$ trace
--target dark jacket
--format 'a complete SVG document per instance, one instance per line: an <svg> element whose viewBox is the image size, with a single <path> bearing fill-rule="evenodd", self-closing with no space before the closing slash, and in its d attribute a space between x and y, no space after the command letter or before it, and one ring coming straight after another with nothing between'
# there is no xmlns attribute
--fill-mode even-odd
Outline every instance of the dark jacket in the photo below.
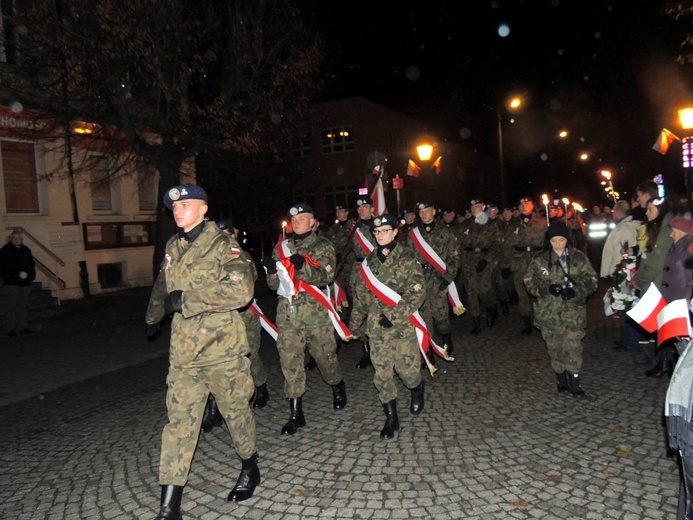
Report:
<svg viewBox="0 0 693 520"><path fill-rule="evenodd" d="M662 274L661 293L668 303L680 299L687 299L691 297L691 293L693 289L693 271L688 261L692 257L688 252L688 247L693 241L693 237L689 235L685 235L676 243L671 246L665 260Z"/></svg>
<svg viewBox="0 0 693 520"><path fill-rule="evenodd" d="M35 266L31 250L23 244L17 247L11 242L0 248L0 275L5 285L26 286L30 285L36 278Z"/></svg>

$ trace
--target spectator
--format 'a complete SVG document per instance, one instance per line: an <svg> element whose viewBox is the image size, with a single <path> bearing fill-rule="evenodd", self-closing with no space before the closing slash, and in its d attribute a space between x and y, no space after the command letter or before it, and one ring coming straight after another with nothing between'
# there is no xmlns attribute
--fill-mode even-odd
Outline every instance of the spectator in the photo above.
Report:
<svg viewBox="0 0 693 520"><path fill-rule="evenodd" d="M31 291L31 284L36 278L35 266L31 250L23 244L23 234L18 230L13 230L10 236L10 241L0 249L0 276L4 282L7 308L7 328L9 337L17 336L17 331L22 334L28 334L33 332L28 325L28 304Z"/></svg>
<svg viewBox="0 0 693 520"><path fill-rule="evenodd" d="M632 219L630 204L624 200L620 200L615 205L613 211L613 215L615 227L608 235L604 245L601 260L600 276L603 278L609 278L614 272L621 260L622 256L628 249L636 246L636 241L637 229L642 222Z"/></svg>

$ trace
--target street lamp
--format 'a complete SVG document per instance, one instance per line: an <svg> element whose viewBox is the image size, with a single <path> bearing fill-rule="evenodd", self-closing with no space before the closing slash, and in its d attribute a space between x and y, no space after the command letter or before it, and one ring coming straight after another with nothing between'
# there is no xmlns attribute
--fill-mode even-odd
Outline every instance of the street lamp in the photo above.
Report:
<svg viewBox="0 0 693 520"><path fill-rule="evenodd" d="M432 158L433 146L426 143L422 143L416 147L417 152L418 156L421 161L428 161Z"/></svg>
<svg viewBox="0 0 693 520"><path fill-rule="evenodd" d="M687 197L691 197L691 190L693 187L691 181L691 175L693 156L693 137L689 135L682 138L682 165L684 169L684 180ZM681 126L685 130L690 134L693 129L693 108L689 107L678 110L678 114Z"/></svg>
<svg viewBox="0 0 693 520"><path fill-rule="evenodd" d="M500 192L500 199L501 207L507 206L507 187L505 166L504 159L503 133L502 126L502 106L497 106L497 120L498 142ZM513 97L507 104L509 108L514 110L520 107L522 103L522 99L519 97Z"/></svg>

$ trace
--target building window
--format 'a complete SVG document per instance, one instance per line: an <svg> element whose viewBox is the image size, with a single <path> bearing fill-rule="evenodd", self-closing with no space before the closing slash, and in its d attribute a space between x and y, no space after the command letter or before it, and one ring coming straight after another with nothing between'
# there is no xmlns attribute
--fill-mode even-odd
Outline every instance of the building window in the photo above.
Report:
<svg viewBox="0 0 693 520"><path fill-rule="evenodd" d="M31 213L35 214L39 213L39 200L35 152L33 143L9 141L3 140L1 148L5 195L5 200L7 213Z"/></svg>
<svg viewBox="0 0 693 520"><path fill-rule="evenodd" d="M138 203L140 212L151 212L156 211L157 205L157 183L158 181L155 169L151 165L140 163L137 169Z"/></svg>
<svg viewBox="0 0 693 520"><path fill-rule="evenodd" d="M110 173L110 160L106 155L93 160L92 165L91 180L90 187L93 211L113 211L112 180Z"/></svg>
<svg viewBox="0 0 693 520"><path fill-rule="evenodd" d="M349 151L353 151L354 147L353 134L352 126L341 126L322 130L321 134L322 154L331 154Z"/></svg>
<svg viewBox="0 0 693 520"><path fill-rule="evenodd" d="M310 132L301 133L293 138L292 146L293 158L302 158L311 157L312 155L311 139L312 137Z"/></svg>

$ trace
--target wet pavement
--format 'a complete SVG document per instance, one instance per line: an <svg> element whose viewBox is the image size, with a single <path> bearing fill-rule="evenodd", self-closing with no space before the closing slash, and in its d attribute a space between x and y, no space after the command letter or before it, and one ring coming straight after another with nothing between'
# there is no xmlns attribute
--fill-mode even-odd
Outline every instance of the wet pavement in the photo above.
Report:
<svg viewBox="0 0 693 520"><path fill-rule="evenodd" d="M225 500L241 468L225 426L202 435L182 502L185 519L438 518L649 519L675 518L679 481L678 461L667 450L662 414L668 378L645 378L643 364L653 350L649 345L636 352L613 351L613 341L618 338L618 320L602 316L602 289L591 301L582 383L587 394L583 399L557 393L546 349L537 330L531 337L518 334L523 324L515 306L494 327L469 337L470 317L454 317L455 363L437 362L439 370L432 378L426 375L426 405L421 416L409 414L409 393L400 383L398 405L401 429L395 440L383 441L378 436L385 419L372 382L372 369L355 369L362 350L357 342L347 345L339 352L350 402L344 410L333 411L331 391L316 370L309 372L304 407L307 425L295 436L281 437L280 430L288 417L288 405L282 395L283 381L273 340L263 333L262 353L269 372L269 406L256 412L262 482L252 499L237 505ZM3 361L0 370L0 519L154 519L159 503L158 464L161 431L166 421L167 335L152 343L145 340L143 320L149 289L132 289L75 302L68 314L41 322L35 334L0 339ZM274 317L275 296L259 288L257 299L267 314Z"/></svg>

